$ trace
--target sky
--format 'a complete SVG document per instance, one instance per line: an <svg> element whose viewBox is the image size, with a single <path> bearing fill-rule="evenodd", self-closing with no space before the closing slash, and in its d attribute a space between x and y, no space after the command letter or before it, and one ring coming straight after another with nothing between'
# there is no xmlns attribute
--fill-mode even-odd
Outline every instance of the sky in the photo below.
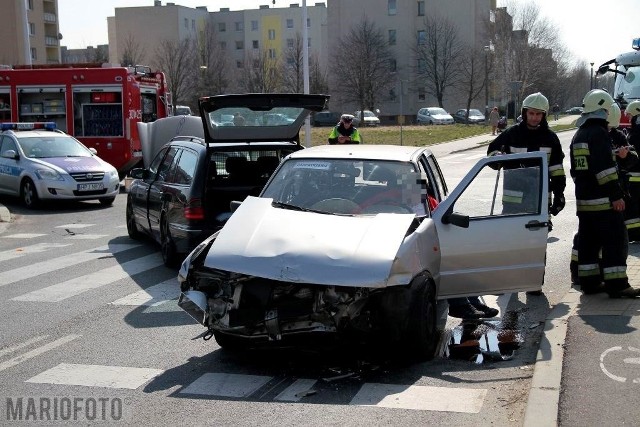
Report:
<svg viewBox="0 0 640 427"><path fill-rule="evenodd" d="M623 52L631 51L632 38L640 38L640 0L617 0L613 1L591 0L535 0L543 15L559 26L562 40L576 61L581 61L586 64L594 62L596 67ZM115 15L114 8L119 7L152 6L154 0L58 0L60 27L60 31L63 36L61 44L72 49L108 43L106 17ZM261 5L268 5L272 7L286 7L291 3L302 4L302 0L277 0L274 6L271 0L172 0L174 4L188 7L205 6L211 13L227 6L231 10L256 9ZM527 3L531 0L496 0L499 7L510 1ZM307 0L308 7L322 0ZM166 4L167 0L162 0L162 5Z"/></svg>

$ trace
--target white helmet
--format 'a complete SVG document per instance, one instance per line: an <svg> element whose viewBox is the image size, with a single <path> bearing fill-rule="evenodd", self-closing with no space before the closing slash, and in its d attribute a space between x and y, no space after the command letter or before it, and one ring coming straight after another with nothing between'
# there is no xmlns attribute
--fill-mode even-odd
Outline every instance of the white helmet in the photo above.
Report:
<svg viewBox="0 0 640 427"><path fill-rule="evenodd" d="M529 95L524 99L522 107L524 110L529 108L538 110L543 111L546 115L549 109L549 101L542 93L538 92Z"/></svg>
<svg viewBox="0 0 640 427"><path fill-rule="evenodd" d="M621 115L621 111L617 103L614 103L611 107L609 111L608 118L608 126L612 127L613 128L617 128L620 124Z"/></svg>
<svg viewBox="0 0 640 427"><path fill-rule="evenodd" d="M640 114L640 100L634 100L628 104L625 111L628 116L633 117Z"/></svg>
<svg viewBox="0 0 640 427"><path fill-rule="evenodd" d="M614 103L614 101L610 94L603 90L599 89L593 89L587 93L583 99L582 108L583 106L583 114L593 112L598 110L603 109L609 112L611 107Z"/></svg>

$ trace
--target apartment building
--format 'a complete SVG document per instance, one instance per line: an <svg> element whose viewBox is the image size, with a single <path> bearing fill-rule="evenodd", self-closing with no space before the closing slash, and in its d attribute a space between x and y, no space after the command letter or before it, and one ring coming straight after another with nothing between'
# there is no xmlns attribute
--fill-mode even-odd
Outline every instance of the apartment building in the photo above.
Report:
<svg viewBox="0 0 640 427"><path fill-rule="evenodd" d="M60 47L61 36L59 32L58 13L58 0L12 0L3 2L0 17L0 40L4 41L0 45L0 64L14 65L19 64L51 64L60 63L61 58Z"/></svg>

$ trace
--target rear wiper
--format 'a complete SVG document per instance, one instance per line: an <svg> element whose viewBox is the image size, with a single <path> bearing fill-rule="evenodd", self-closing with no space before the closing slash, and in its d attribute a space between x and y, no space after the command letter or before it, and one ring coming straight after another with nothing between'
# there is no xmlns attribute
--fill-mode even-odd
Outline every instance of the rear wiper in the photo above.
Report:
<svg viewBox="0 0 640 427"><path fill-rule="evenodd" d="M292 210L308 212L315 212L315 211L299 206L286 203L282 202L273 201L271 206Z"/></svg>

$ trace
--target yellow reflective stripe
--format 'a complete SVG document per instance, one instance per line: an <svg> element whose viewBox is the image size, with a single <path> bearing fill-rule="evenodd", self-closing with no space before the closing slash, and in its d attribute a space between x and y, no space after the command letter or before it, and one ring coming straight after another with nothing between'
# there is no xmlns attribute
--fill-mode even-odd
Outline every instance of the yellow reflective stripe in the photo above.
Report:
<svg viewBox="0 0 640 427"><path fill-rule="evenodd" d="M610 210L611 206L610 202L608 198L599 198L601 199L583 200L576 200L577 211L580 212L599 211Z"/></svg>
<svg viewBox="0 0 640 427"><path fill-rule="evenodd" d="M640 177L632 176L629 177L629 182L640 182Z"/></svg>
<svg viewBox="0 0 640 427"><path fill-rule="evenodd" d="M602 185L607 183L611 181L617 181L618 179L617 169L614 166L613 168L609 168L602 171L597 174L596 173L596 178L599 184Z"/></svg>
<svg viewBox="0 0 640 427"><path fill-rule="evenodd" d="M571 149L574 156L585 156L590 154L589 147L587 143L577 143L572 145Z"/></svg>
<svg viewBox="0 0 640 427"><path fill-rule="evenodd" d="M625 221L625 224L628 230L629 229L640 228L640 219L638 218L633 218Z"/></svg>
<svg viewBox="0 0 640 427"><path fill-rule="evenodd" d="M580 277L584 277L595 276L600 274L600 266L597 264L581 264L583 265L578 265L578 276Z"/></svg>
<svg viewBox="0 0 640 427"><path fill-rule="evenodd" d="M519 153L526 153L528 152L528 148L526 147L516 147L510 146L510 151L512 154Z"/></svg>
<svg viewBox="0 0 640 427"><path fill-rule="evenodd" d="M578 250L576 249L572 249L571 256L571 261L578 261Z"/></svg>
<svg viewBox="0 0 640 427"><path fill-rule="evenodd" d="M510 190L504 190L504 195L503 193L502 199L503 203L522 203L524 193L522 192Z"/></svg>
<svg viewBox="0 0 640 427"><path fill-rule="evenodd" d="M565 172L561 163L557 165L549 166L549 168L548 168L550 176L565 176Z"/></svg>
<svg viewBox="0 0 640 427"><path fill-rule="evenodd" d="M626 279L627 277L626 270L626 266L614 266L612 267L603 268L603 277L605 280L620 279Z"/></svg>

